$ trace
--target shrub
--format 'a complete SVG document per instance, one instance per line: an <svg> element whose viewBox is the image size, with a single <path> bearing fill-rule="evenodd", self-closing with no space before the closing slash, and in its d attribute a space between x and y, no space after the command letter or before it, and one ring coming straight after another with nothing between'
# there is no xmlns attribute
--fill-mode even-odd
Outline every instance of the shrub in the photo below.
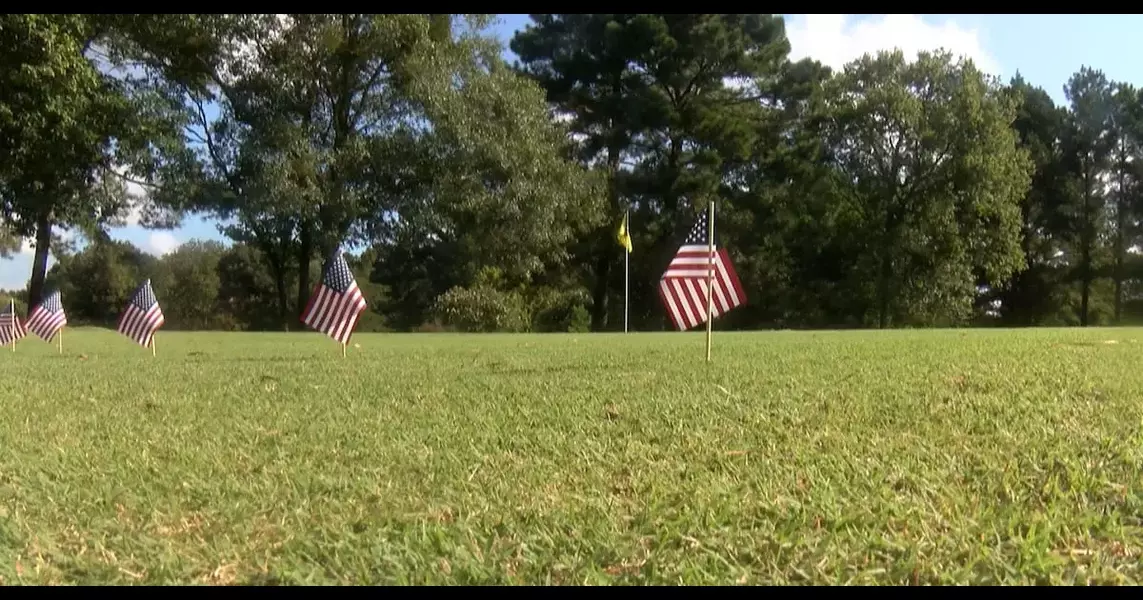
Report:
<svg viewBox="0 0 1143 600"><path fill-rule="evenodd" d="M551 288L542 288L533 295L531 302L532 324L534 331L582 333L590 330L590 314L585 306L591 300L585 289L562 291Z"/></svg>
<svg viewBox="0 0 1143 600"><path fill-rule="evenodd" d="M439 297L435 303L433 313L442 323L456 327L460 332L524 332L530 329L530 314L521 295L516 292L498 290L486 284L478 284L471 287L453 287Z"/></svg>

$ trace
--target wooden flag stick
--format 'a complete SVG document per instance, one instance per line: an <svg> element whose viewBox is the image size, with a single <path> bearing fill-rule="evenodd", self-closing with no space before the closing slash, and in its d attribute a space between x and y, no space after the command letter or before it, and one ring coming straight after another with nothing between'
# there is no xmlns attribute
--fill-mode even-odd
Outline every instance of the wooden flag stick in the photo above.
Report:
<svg viewBox="0 0 1143 600"><path fill-rule="evenodd" d="M711 360L712 332L713 298L714 264L714 202L712 198L709 207L708 230L708 270L707 293L708 297L707 316L706 360L709 364Z"/></svg>
<svg viewBox="0 0 1143 600"><path fill-rule="evenodd" d="M150 345L152 352L153 357L156 356L156 339L157 335L153 335L150 342Z"/></svg>
<svg viewBox="0 0 1143 600"><path fill-rule="evenodd" d="M347 344L343 343L341 347L342 351L342 357L346 359Z"/></svg>
<svg viewBox="0 0 1143 600"><path fill-rule="evenodd" d="M16 352L16 337L15 333L16 329L16 314L14 308L14 299L10 299L10 307L12 318L12 332L13 336L11 344L11 348L12 352Z"/></svg>
<svg viewBox="0 0 1143 600"><path fill-rule="evenodd" d="M59 352L62 356L63 349L62 344L62 335L63 329L61 326L61 328L57 333L57 339Z"/></svg>

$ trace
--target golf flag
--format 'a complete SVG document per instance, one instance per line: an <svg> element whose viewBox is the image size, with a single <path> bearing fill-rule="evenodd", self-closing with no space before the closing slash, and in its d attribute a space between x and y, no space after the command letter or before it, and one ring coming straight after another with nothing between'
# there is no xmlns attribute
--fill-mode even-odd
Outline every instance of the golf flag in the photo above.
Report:
<svg viewBox="0 0 1143 600"><path fill-rule="evenodd" d="M144 347L150 346L155 332L164 324L165 319L151 285L151 280L147 279L137 290L127 305L118 322L117 331L125 335Z"/></svg>
<svg viewBox="0 0 1143 600"><path fill-rule="evenodd" d="M667 313L676 329L681 331L690 329L707 322L708 300L707 289L712 261L714 270L713 282L714 296L712 316L717 317L744 303L746 296L726 250L713 246L708 233L708 215L702 213L660 279L659 294Z"/></svg>
<svg viewBox="0 0 1143 600"><path fill-rule="evenodd" d="M348 343L360 314L368 306L339 248L324 266L322 281L314 289L301 319L304 324L335 339L344 346Z"/></svg>
<svg viewBox="0 0 1143 600"><path fill-rule="evenodd" d="M617 234L617 240L620 245L625 248L628 253L632 253L632 244L629 232L628 213L625 213Z"/></svg>

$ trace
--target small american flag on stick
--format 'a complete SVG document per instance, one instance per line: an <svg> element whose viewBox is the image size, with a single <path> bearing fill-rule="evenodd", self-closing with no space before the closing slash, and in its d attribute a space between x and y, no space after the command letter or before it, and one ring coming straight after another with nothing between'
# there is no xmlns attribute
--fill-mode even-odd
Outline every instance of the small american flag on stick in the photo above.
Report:
<svg viewBox="0 0 1143 600"><path fill-rule="evenodd" d="M746 302L746 297L738 277L725 249L719 249L710 244L708 229L710 216L702 213L660 279L659 294L667 313L676 329L681 331L693 328L707 322L708 300L707 291L713 246L714 287L713 317L717 317Z"/></svg>
<svg viewBox="0 0 1143 600"><path fill-rule="evenodd" d="M368 306L339 248L323 267L323 279L314 289L301 319L304 324L335 339L344 346L348 343L360 314Z"/></svg>
<svg viewBox="0 0 1143 600"><path fill-rule="evenodd" d="M145 347L150 346L155 332L164 324L165 319L151 285L151 280L147 279L138 289L133 296L121 316L116 330Z"/></svg>
<svg viewBox="0 0 1143 600"><path fill-rule="evenodd" d="M15 310L14 301L10 301L10 305L0 310L0 345L7 345L12 344L14 351L16 341L24 337L26 333Z"/></svg>
<svg viewBox="0 0 1143 600"><path fill-rule="evenodd" d="M56 290L49 295L29 313L26 325L28 329L46 341L51 341L67 322L66 316L62 305L60 291Z"/></svg>

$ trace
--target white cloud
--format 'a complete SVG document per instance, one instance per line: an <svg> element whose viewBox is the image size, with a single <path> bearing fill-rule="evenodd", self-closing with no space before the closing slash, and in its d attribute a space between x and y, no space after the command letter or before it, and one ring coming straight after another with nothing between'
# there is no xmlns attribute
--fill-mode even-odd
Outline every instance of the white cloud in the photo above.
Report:
<svg viewBox="0 0 1143 600"><path fill-rule="evenodd" d="M150 233L147 244L147 251L157 256L162 256L169 253L178 247L181 243L171 233L164 231L158 231Z"/></svg>
<svg viewBox="0 0 1143 600"><path fill-rule="evenodd" d="M984 49L978 29L962 27L951 20L935 25L924 22L919 15L879 15L858 22L853 15L831 14L807 14L788 21L787 32L791 45L791 60L809 57L815 59L836 70L867 53L874 54L878 51L898 48L910 59L915 58L918 51L944 49L955 55L970 58L980 70L993 75L1003 75L999 62Z"/></svg>
<svg viewBox="0 0 1143 600"><path fill-rule="evenodd" d="M130 203L130 207L127 214L123 220L123 224L130 226L138 225L141 219L142 209L144 204L147 200L148 194L147 189L134 181L124 180L125 191ZM115 167L115 171L121 176L127 178L133 178L126 165Z"/></svg>

